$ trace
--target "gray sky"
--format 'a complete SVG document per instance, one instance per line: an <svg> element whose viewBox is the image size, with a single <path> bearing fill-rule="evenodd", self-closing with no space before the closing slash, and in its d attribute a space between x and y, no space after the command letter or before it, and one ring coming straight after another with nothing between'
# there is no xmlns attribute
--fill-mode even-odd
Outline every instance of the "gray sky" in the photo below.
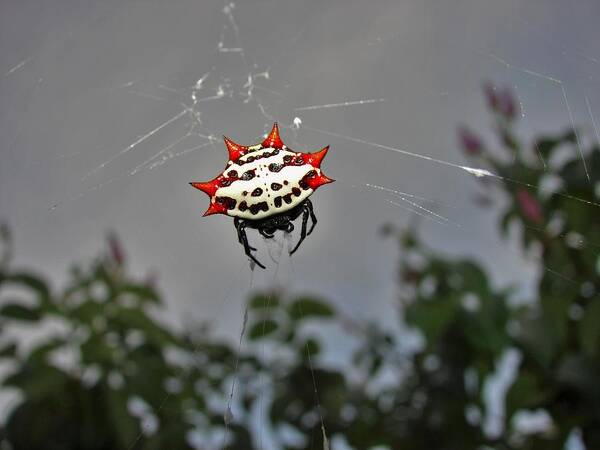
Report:
<svg viewBox="0 0 600 450"><path fill-rule="evenodd" d="M156 269L175 317L210 319L221 330L238 333L241 316L240 303L252 288L274 283L332 298L348 315L384 317L394 301L398 248L376 235L384 222L407 223L416 207L404 201L402 208L388 203L402 201L364 184L378 185L423 198L417 204L435 212L418 223L429 245L455 254L476 256L492 269L499 283L529 277L516 247L498 241L493 216L473 204L478 182L463 170L419 157L424 156L459 165L466 163L456 145L456 126L464 122L481 131L490 127L480 88L485 78L515 88L524 107L523 134L529 135L569 124L568 106L588 137L595 136L588 108L600 116L600 38L597 25L600 5L596 0L578 0L574 6L558 0L362 1L247 1L231 6L219 1L32 1L2 0L0 12L0 218L13 226L18 259L61 278L70 262L89 259L101 247L106 230L115 229L123 239L137 271ZM222 169L228 155L219 137L223 134L242 144L255 144L275 119L281 124L283 141L296 150L309 151L332 145L322 167L338 182L321 188L313 198L320 224L291 261L284 253L277 271L258 236L253 236L271 270L250 272L229 217L201 217L208 199L186 183L210 179ZM372 144L397 148L417 155L400 154ZM291 127L295 118L302 120L298 129Z"/></svg>

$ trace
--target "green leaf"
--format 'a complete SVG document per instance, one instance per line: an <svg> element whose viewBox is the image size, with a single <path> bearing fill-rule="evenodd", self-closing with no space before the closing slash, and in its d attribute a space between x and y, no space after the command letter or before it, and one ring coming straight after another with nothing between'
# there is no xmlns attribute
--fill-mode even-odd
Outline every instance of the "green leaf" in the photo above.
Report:
<svg viewBox="0 0 600 450"><path fill-rule="evenodd" d="M587 398L598 398L600 390L597 380L597 369L592 365L581 355L577 353L567 353L560 362L555 372L555 376L558 384L563 384L576 390Z"/></svg>
<svg viewBox="0 0 600 450"><path fill-rule="evenodd" d="M424 334L429 346L435 346L438 339L456 318L457 312L460 311L456 298L447 298L443 301L437 302L421 302L413 304L406 310L406 319L407 323L418 328Z"/></svg>
<svg viewBox="0 0 600 450"><path fill-rule="evenodd" d="M19 272L13 274L8 277L9 281L16 284L23 285L31 289L37 293L37 298L41 307L45 308L52 309L52 304L50 291L45 281L41 278L35 275L23 272Z"/></svg>
<svg viewBox="0 0 600 450"><path fill-rule="evenodd" d="M118 329L127 330L135 328L140 330L148 340L154 341L157 345L162 346L169 344L178 344L177 340L171 332L165 327L151 318L140 308L130 308L120 307L115 313L114 317L109 320L109 327Z"/></svg>
<svg viewBox="0 0 600 450"><path fill-rule="evenodd" d="M547 137L541 138L536 142L535 147L540 154L543 158L545 160L549 159L554 150L564 143L569 142L573 143L576 142L576 138L575 134L573 130L569 130L561 136L555 137Z"/></svg>
<svg viewBox="0 0 600 450"><path fill-rule="evenodd" d="M112 390L107 386L103 386L108 409L114 431L120 448L133 448L132 443L135 443L138 439L145 440L140 435L139 422L136 418L131 416L127 408L127 397L124 392Z"/></svg>
<svg viewBox="0 0 600 450"><path fill-rule="evenodd" d="M541 300L541 304L543 312L542 318L545 329L545 337L553 347L555 354L559 352L566 346L568 319L568 310L571 303L569 298L550 296L544 296Z"/></svg>
<svg viewBox="0 0 600 450"><path fill-rule="evenodd" d="M70 313L71 319L75 318L85 323L91 323L94 318L96 317L105 315L104 308L105 310L105 305L91 300L86 300L86 301L74 308Z"/></svg>
<svg viewBox="0 0 600 450"><path fill-rule="evenodd" d="M31 350L27 357L29 361L30 360L35 362L44 363L48 354L64 345L65 341L61 338L54 338L49 341L43 344L38 346Z"/></svg>
<svg viewBox="0 0 600 450"><path fill-rule="evenodd" d="M275 308L279 306L280 302L279 297L275 294L262 294L262 293L253 296L249 301L249 309L267 309L272 307Z"/></svg>
<svg viewBox="0 0 600 450"><path fill-rule="evenodd" d="M139 298L143 301L147 300L157 304L161 303L160 302L160 298L157 293L155 289L150 286L145 285L133 284L129 284L120 288L120 294L129 294Z"/></svg>
<svg viewBox="0 0 600 450"><path fill-rule="evenodd" d="M320 351L320 344L314 339L308 338L304 343L302 347L303 352L303 356L309 354L311 357L317 355Z"/></svg>
<svg viewBox="0 0 600 450"><path fill-rule="evenodd" d="M115 366L115 353L103 340L94 336L89 338L81 344L80 351L81 349L81 360L83 364L99 364L105 366Z"/></svg>
<svg viewBox="0 0 600 450"><path fill-rule="evenodd" d="M546 399L547 394L542 391L538 381L533 375L527 372L522 372L512 385L507 393L506 400L507 415L509 418L517 411L523 409L534 409L538 407L540 403Z"/></svg>
<svg viewBox="0 0 600 450"><path fill-rule="evenodd" d="M250 340L257 340L262 338L274 332L278 328L278 324L273 320L269 319L262 322L258 322L253 325L250 329L248 335Z"/></svg>
<svg viewBox="0 0 600 450"><path fill-rule="evenodd" d="M480 295L483 299L489 291L488 282L486 275L477 265L469 261L464 261L457 264L452 272L459 274L462 279L465 289Z"/></svg>
<svg viewBox="0 0 600 450"><path fill-rule="evenodd" d="M595 298L589 305L579 327L579 337L580 343L585 354L592 358L597 355L600 345L600 298Z"/></svg>
<svg viewBox="0 0 600 450"><path fill-rule="evenodd" d="M13 342L11 342L6 345L0 349L0 358L11 358L15 356L16 356L17 345Z"/></svg>
<svg viewBox="0 0 600 450"><path fill-rule="evenodd" d="M10 303L4 305L0 310L0 316L10 319L33 322L34 321L38 321L40 317L39 311L24 305L15 303Z"/></svg>
<svg viewBox="0 0 600 450"><path fill-rule="evenodd" d="M293 320L301 320L307 317L330 317L334 315L334 309L321 300L312 298L304 297L293 302L289 307L289 314Z"/></svg>
<svg viewBox="0 0 600 450"><path fill-rule="evenodd" d="M43 364L25 364L18 371L7 377L4 381L4 386L12 386L23 390L26 395L31 398L43 398L57 391L67 380L68 376L59 369Z"/></svg>

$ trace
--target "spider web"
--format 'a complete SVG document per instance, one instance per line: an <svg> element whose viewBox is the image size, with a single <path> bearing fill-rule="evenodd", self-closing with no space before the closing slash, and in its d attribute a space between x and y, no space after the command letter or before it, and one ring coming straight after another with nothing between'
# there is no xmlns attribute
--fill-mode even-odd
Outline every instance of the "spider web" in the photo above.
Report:
<svg viewBox="0 0 600 450"><path fill-rule="evenodd" d="M3 159L0 206L21 232L25 258L52 261L57 248L40 238L46 234L64 244L68 235L81 242L95 229L114 223L131 236L136 253L153 260L160 254L175 298L190 298L179 310L193 307L200 288L216 301L202 306L242 348L246 320L238 305L223 304L223 285L236 285L242 298L254 284L270 285L274 280L303 288L311 279L333 298L344 298L339 307L350 315L365 316L361 301L365 293L380 292L381 277L388 275L391 253L369 237L381 223L419 217L429 240L451 251L472 253L488 263L500 282L523 276L506 269L516 257L508 251L495 260L500 245L483 236L493 219L477 212L468 195L472 178L508 181L516 185L535 186L466 164L449 139L458 120L476 123L482 111L468 102L478 97L480 80L491 76L514 88L519 98L525 133L534 134L548 126L590 124L577 129L577 150L589 183L596 183L584 163L584 140L600 139L595 112L600 108L597 87L600 50L566 32L546 33L547 20L526 8L517 15L514 5L486 6L509 20L494 22L501 38L472 42L453 29L459 18L449 19L445 30L436 30L439 19L429 5L404 7L378 1L371 11L333 6L214 3L200 7L182 1L176 8L101 3L88 14L76 10L70 23L39 50L8 53L0 83L10 113L2 111ZM270 273L246 276L222 267L236 267L243 254L223 220L199 220L204 198L186 190L188 181L209 179L221 169L226 154L220 137L223 133L244 145L257 142L277 120L287 145L309 152L330 143L332 150L324 164L337 183L320 191L315 204L321 222L295 267L277 256ZM126 69L102 67L104 46L95 44L112 30L123 33L124 56L142 48L149 53L134 62L144 69L158 65L166 70L148 74L117 59ZM144 24L156 20L156 52L127 28ZM440 53L444 37L461 50L452 54L476 65L474 71ZM179 287L194 276L183 264L196 267L206 264L206 278L186 288ZM378 274L353 285L346 275L370 267ZM600 207L597 202L562 192L562 196L591 208ZM492 20L471 4L460 11L481 16L483 22ZM375 305L373 313L384 321L388 304ZM224 412L228 422L235 393L235 381ZM571 21L572 27L586 20L583 6ZM55 56L67 59L65 71L55 69ZM96 70L102 72L99 83L84 80ZM210 264L203 262L207 250L216 255ZM557 268L546 267L547 272L564 277ZM360 217L343 222L350 210ZM170 42L166 49L160 47L161 38ZM55 106L65 117L52 116ZM329 247L328 259L318 251ZM313 379L317 399L319 379ZM393 65L394 57L408 64ZM83 57L89 44L92 57ZM329 441L323 426L324 447ZM358 31L347 31L346 21Z"/></svg>

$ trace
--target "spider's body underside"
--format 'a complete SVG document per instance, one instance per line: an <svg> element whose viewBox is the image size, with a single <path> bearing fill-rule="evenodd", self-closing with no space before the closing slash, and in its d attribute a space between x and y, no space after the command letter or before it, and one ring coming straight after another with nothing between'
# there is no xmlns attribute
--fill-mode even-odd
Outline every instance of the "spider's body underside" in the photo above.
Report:
<svg viewBox="0 0 600 450"><path fill-rule="evenodd" d="M251 253L255 249L249 245L245 231L246 228L255 228L266 238L272 238L277 230L291 232L294 228L293 221L302 214L302 228L300 240L290 253L294 253L306 236L311 233L316 223L316 219L309 197L319 186L333 181L322 173L320 168L321 162L328 150L328 146L315 153L304 153L292 151L280 139L277 124L274 124L272 131L261 144L247 147L239 145L225 137L225 143L229 152L229 160L224 171L214 179L203 183L197 182L189 183L194 187L203 191L211 197L210 205L204 215L223 214L234 217L239 241L244 247L246 254L260 267L265 268ZM308 218L312 220L311 228L307 231Z"/></svg>

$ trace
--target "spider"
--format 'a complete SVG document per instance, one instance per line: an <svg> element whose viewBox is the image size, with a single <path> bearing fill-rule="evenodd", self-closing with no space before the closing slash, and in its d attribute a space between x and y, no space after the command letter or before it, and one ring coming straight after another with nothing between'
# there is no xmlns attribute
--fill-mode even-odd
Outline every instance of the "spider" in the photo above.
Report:
<svg viewBox="0 0 600 450"><path fill-rule="evenodd" d="M262 269L266 267L251 253L257 250L249 244L245 228L256 229L264 238L273 238L276 231L292 232L294 228L293 221L302 215L300 239L290 253L294 254L300 245L313 230L317 222L309 196L320 186L334 181L323 174L320 165L328 150L328 145L316 153L302 153L291 150L281 140L276 122L271 131L261 144L250 146L240 146L224 136L224 140L229 153L229 160L223 172L211 181L189 183L194 187L206 193L210 198L210 205L204 215L223 214L233 217L239 241L243 246L247 256ZM309 218L312 224L308 230Z"/></svg>

